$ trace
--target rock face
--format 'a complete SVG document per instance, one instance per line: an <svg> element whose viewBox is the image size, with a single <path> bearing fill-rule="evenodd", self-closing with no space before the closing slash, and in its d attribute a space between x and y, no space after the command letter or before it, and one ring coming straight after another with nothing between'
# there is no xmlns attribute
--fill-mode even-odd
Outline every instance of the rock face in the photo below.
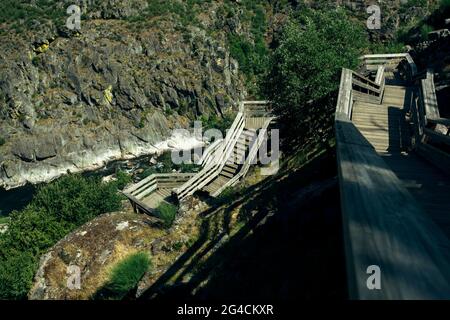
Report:
<svg viewBox="0 0 450 320"><path fill-rule="evenodd" d="M385 1L363 0L334 0L327 3L332 6L336 5L343 7L349 10L354 17L358 18L361 22L365 23L369 17L374 12L368 13L367 10L371 5L378 5L380 8L380 29L372 30L367 30L372 41L381 41L386 42L393 41L396 37L397 33L402 26L408 26L411 22L421 20L432 12L429 10L436 4L436 0L431 0L421 1L422 5L416 5L417 1L393 0ZM306 0L306 3L313 7L320 7L325 6L323 2L311 0Z"/></svg>
<svg viewBox="0 0 450 320"><path fill-rule="evenodd" d="M149 254L151 259L151 267L140 283L136 294L140 294L158 279L182 253L186 251L189 245L198 235L200 226L198 212L183 215L178 217L173 227L169 231L159 228L157 219L144 215L124 212L101 215L76 230L60 241L41 257L39 268L35 276L33 285L28 296L32 300L92 299L96 293L109 279L111 268L128 255L137 252L145 252ZM79 287L72 276L79 271Z"/></svg>
<svg viewBox="0 0 450 320"><path fill-rule="evenodd" d="M29 299L87 299L95 293L108 279L108 272L112 265L128 254L139 251L145 252L150 251L142 241L148 237L156 236L162 231L150 227L156 221L145 215L119 213L103 215L89 222L57 243L52 249L41 257L39 268L35 276L35 282L29 294ZM72 282L70 277L73 273L74 267L78 268L80 277L79 286L71 286Z"/></svg>
<svg viewBox="0 0 450 320"><path fill-rule="evenodd" d="M146 18L150 23L138 26L124 19L136 15L147 7L148 2L141 0L117 1L103 1L88 12L89 20L82 20L81 32L74 32L54 23L37 23L31 32L0 34L0 142L0 186L8 188L50 180L68 171L75 172L99 167L109 160L134 157L159 151L158 143L166 141L171 135L172 129L188 127L197 115L212 113L219 114L231 107L246 94L238 74L238 66L225 48L224 36L218 36L213 39L202 29L191 25L180 30L179 24L169 15L163 19Z"/></svg>

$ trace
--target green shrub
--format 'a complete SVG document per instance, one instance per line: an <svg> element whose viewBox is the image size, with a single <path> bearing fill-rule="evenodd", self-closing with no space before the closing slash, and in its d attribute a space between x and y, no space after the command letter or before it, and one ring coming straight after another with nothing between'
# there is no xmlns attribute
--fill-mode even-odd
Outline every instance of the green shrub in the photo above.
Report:
<svg viewBox="0 0 450 320"><path fill-rule="evenodd" d="M30 4L30 1L18 0L2 0L0 3L0 24L4 23L13 22L12 28L16 30L16 32L22 32L25 28L32 29L34 19L43 22L49 19L55 23L61 23L66 15L65 8L58 8L57 5L58 1L54 0L39 0L35 1L35 4Z"/></svg>
<svg viewBox="0 0 450 320"><path fill-rule="evenodd" d="M0 146L4 145L6 142L5 138L1 137L0 138Z"/></svg>
<svg viewBox="0 0 450 320"><path fill-rule="evenodd" d="M37 260L30 252L16 252L7 257L0 257L0 299L4 299L8 300L15 299L26 299L28 291L31 286L35 270L37 266Z"/></svg>
<svg viewBox="0 0 450 320"><path fill-rule="evenodd" d="M166 228L170 228L172 225L175 219L178 209L177 207L169 203L165 202L164 202L160 204L156 210L155 215L163 221L163 226Z"/></svg>
<svg viewBox="0 0 450 320"><path fill-rule="evenodd" d="M9 223L10 219L10 217L6 216L0 216L0 224L5 224Z"/></svg>
<svg viewBox="0 0 450 320"><path fill-rule="evenodd" d="M29 291L39 256L70 232L99 214L118 210L121 206L121 198L117 192L117 187L115 183L106 184L101 182L100 178L84 178L78 175L69 175L39 188L31 203L23 210L11 213L7 231L0 235L0 298L11 299L24 299Z"/></svg>
<svg viewBox="0 0 450 320"><path fill-rule="evenodd" d="M122 190L124 189L126 185L130 183L132 180L132 176L127 173L124 171L119 170L119 171L116 172L116 178L117 180L115 182L117 189Z"/></svg>
<svg viewBox="0 0 450 320"><path fill-rule="evenodd" d="M249 24L250 30L250 35L246 35L228 34L228 43L231 56L238 61L240 70L245 76L246 84L249 94L258 97L262 96L258 87L260 79L267 71L269 50L265 41L265 36L268 26L265 9L263 5L265 1L258 1L248 0L244 2L245 8L240 19L244 23ZM234 15L232 9L228 9L227 16ZM226 7L223 11L227 12Z"/></svg>
<svg viewBox="0 0 450 320"><path fill-rule="evenodd" d="M40 188L33 199L32 204L37 207L42 208L49 214L57 217L69 223L72 223L78 226L90 220L101 213L116 211L121 208L121 198L117 193L116 184L112 183L106 184L102 183L100 177L93 177L85 178L79 175L68 175L50 184Z"/></svg>
<svg viewBox="0 0 450 320"><path fill-rule="evenodd" d="M427 24L423 24L420 28L420 33L421 37L423 40L427 40L429 36L428 35L429 33L433 31L433 27Z"/></svg>
<svg viewBox="0 0 450 320"><path fill-rule="evenodd" d="M104 287L98 291L94 298L99 299L119 300L125 298L130 291L136 288L140 280L149 269L151 265L150 259L147 253L140 252L128 256L116 265L112 270L110 279Z"/></svg>
<svg viewBox="0 0 450 320"><path fill-rule="evenodd" d="M440 5L441 10L444 10L450 8L450 0L441 0Z"/></svg>

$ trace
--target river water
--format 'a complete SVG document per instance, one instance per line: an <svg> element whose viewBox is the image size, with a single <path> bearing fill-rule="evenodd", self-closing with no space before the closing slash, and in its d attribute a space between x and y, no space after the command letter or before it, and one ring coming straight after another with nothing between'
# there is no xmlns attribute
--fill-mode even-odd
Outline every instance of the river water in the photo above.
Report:
<svg viewBox="0 0 450 320"><path fill-rule="evenodd" d="M150 163L150 160L156 156L149 155L130 160L119 160L110 162L105 166L99 169L82 173L82 175L87 177L94 176L107 177L114 174L118 169L133 175L133 181L139 181L147 169L152 168L161 168L161 163L159 161L163 155L159 158L155 158L156 162ZM39 186L31 185L30 184L24 186L6 191L0 187L0 217L9 215L12 211L23 209L32 199L34 194Z"/></svg>

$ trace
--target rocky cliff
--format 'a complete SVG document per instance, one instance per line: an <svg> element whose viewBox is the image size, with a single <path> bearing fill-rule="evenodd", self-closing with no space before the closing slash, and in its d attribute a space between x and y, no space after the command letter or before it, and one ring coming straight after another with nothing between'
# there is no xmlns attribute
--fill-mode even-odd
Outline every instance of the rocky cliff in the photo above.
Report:
<svg viewBox="0 0 450 320"><path fill-rule="evenodd" d="M30 26L17 32L6 20L1 26L9 31L0 35L0 185L7 188L49 180L69 171L74 172L102 166L106 161L156 152L170 136L173 128L190 126L193 119L202 114L221 114L243 97L245 92L238 74L238 65L231 57L226 47L224 34L219 33L212 37L206 32L210 19L208 13L198 18L202 24L180 24L180 17L172 14L140 17L139 21L133 18L148 7L150 2L138 0L122 1L109 0L100 2L90 1L91 7L84 6L80 32L67 29L61 20L33 19L26 24ZM53 9L64 12L67 5L56 1Z"/></svg>
<svg viewBox="0 0 450 320"><path fill-rule="evenodd" d="M197 116L205 114L221 114L246 96L246 91L238 63L229 54L234 50L246 73L262 72L258 61L266 60L267 52L261 49L261 38L268 44L274 39L289 14L305 4L312 7L341 6L346 8L354 18L365 24L369 15L366 10L373 0L300 1L258 0L51 0L42 1L4 0L0 3L0 186L10 188L25 184L50 180L69 171L75 172L98 167L111 159L128 158L156 152L168 147L167 141L173 128L188 127ZM436 0L421 1L422 6L398 0L381 2L381 30L367 31L373 41L391 41L402 27L408 26L429 13ZM82 11L80 32L66 28L67 9L72 4L80 5Z"/></svg>

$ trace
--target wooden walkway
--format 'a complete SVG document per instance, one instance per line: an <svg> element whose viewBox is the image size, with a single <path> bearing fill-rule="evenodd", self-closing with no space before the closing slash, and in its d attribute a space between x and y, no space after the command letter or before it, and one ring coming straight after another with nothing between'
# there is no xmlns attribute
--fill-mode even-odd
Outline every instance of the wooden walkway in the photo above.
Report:
<svg viewBox="0 0 450 320"><path fill-rule="evenodd" d="M440 118L435 91L432 71L418 73L410 54L388 54L384 55L368 55L361 58L364 76L343 68L335 118L338 165L349 293L352 299L450 299L450 120ZM371 266L379 267L381 283L379 288L370 288L368 284Z"/></svg>
<svg viewBox="0 0 450 320"><path fill-rule="evenodd" d="M183 185L176 189L174 191L180 201L193 194L198 191L203 191L208 193L211 197L216 197L228 187L232 187L247 174L250 166L256 163L257 153L267 135L267 129L274 119L270 112L268 103L264 101L248 101L241 104L240 109L221 146L217 148L209 164L205 165L203 169Z"/></svg>
<svg viewBox="0 0 450 320"><path fill-rule="evenodd" d="M250 166L256 163L257 153L267 135L267 129L274 118L270 115L269 104L264 101L246 101L240 104L240 109L232 125L228 131L225 139L216 141L205 150L200 162L202 169L196 173L173 173L152 175L129 187L123 192L128 198L136 211L152 214L159 205L164 201L168 202L181 201L198 191L205 191L211 196L216 197L225 189L234 185L247 174Z"/></svg>
<svg viewBox="0 0 450 320"><path fill-rule="evenodd" d="M381 105L366 103L356 102L353 111L352 120L363 135L373 146L389 167L402 182L404 186L408 189L424 210L438 225L450 239L450 177L444 172L411 150L411 131L406 119L406 115L410 110L410 97L416 88L400 86L386 86L383 100Z"/></svg>

